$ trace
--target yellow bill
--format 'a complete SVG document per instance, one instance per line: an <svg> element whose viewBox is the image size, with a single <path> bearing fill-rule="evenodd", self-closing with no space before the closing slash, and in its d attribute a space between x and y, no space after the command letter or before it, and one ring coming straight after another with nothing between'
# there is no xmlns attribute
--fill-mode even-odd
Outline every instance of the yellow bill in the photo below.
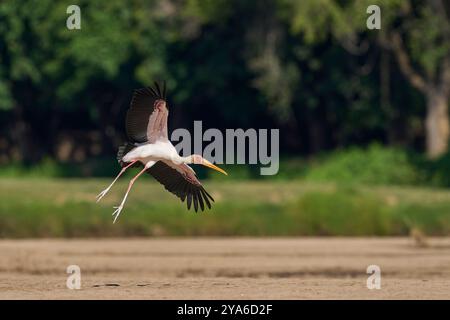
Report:
<svg viewBox="0 0 450 320"><path fill-rule="evenodd" d="M218 167L207 160L205 159L204 158L202 163L203 165L213 169L222 173L226 175L228 175L224 170Z"/></svg>

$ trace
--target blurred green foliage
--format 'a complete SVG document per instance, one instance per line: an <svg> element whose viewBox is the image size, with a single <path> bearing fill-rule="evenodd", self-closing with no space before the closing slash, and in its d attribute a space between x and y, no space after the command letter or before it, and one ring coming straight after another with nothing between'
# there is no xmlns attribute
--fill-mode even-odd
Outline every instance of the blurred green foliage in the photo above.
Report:
<svg viewBox="0 0 450 320"><path fill-rule="evenodd" d="M331 235L351 235L355 236L372 235L390 235L398 233L397 227L397 223L392 216L392 211L379 197L374 196L367 192L361 192L356 189L344 188L334 192L328 192L318 191L307 193L301 196L298 202L291 206L293 218L293 222L298 228L300 234L324 236Z"/></svg>
<svg viewBox="0 0 450 320"><path fill-rule="evenodd" d="M260 176L260 165L221 165L229 174L228 176L218 175L202 166L193 166L200 179L208 178L213 181L221 181L260 180L287 181L292 180L318 182L333 182L343 185L399 185L441 187L450 187L450 152L435 160L429 160L421 154L394 147L386 147L374 142L367 147L354 147L323 153L312 158L284 157L280 159L279 172L274 176ZM13 164L0 168L0 178L65 178L88 177L113 177L118 173L119 167L116 160L110 157L100 157L91 159L82 163L61 163L49 158L45 159L38 163L25 166L21 163ZM127 171L125 176L133 176L135 172Z"/></svg>
<svg viewBox="0 0 450 320"><path fill-rule="evenodd" d="M319 164L315 165L306 175L306 179L313 181L334 181L344 183L386 184L394 184L398 185L405 184L413 185L423 183L424 177L420 173L421 169L415 165L409 155L404 151L400 149L390 148L385 148L378 144L373 144L365 149L356 147L345 150L337 151L326 157L322 160L318 160Z"/></svg>
<svg viewBox="0 0 450 320"><path fill-rule="evenodd" d="M434 162L425 162L427 172L429 172L429 179L433 185L441 186L450 187L450 152L448 152Z"/></svg>
<svg viewBox="0 0 450 320"><path fill-rule="evenodd" d="M308 183L296 181L286 182L208 182L206 188L216 199L212 210L201 212L186 211L185 205L148 177L143 176L134 187L125 208L116 224L112 223L112 207L120 201L127 184L126 179L119 181L108 195L99 203L95 203L95 195L111 181L90 179L76 180L22 179L18 180L4 179L0 180L0 237L83 237L136 236L306 236L313 235L336 236L389 236L408 235L413 228L429 235L444 235L450 232L450 204L448 191L401 187L386 187L342 186L335 184Z"/></svg>
<svg viewBox="0 0 450 320"><path fill-rule="evenodd" d="M366 145L373 141L423 152L426 133L423 123L428 99L412 87L396 63L395 56L386 46L392 31L400 32L404 38L406 54L419 69L433 78L445 65L441 61L448 56L449 48L441 15L432 16L436 9L424 1L383 0L378 2L382 10L382 27L380 31L366 30L368 1L307 0L303 1L277 0L252 1L144 0L121 1L117 0L78 1L81 11L81 30L67 30L66 25L68 1L26 0L0 2L0 164L37 164L47 157L62 163L83 163L93 158L113 157L116 149L125 139L123 120L133 89L151 84L155 80L167 79L169 88L170 129L181 127L191 128L193 120L203 120L205 128L281 128L281 151L287 155L308 156L332 149ZM427 78L428 86L436 84Z"/></svg>

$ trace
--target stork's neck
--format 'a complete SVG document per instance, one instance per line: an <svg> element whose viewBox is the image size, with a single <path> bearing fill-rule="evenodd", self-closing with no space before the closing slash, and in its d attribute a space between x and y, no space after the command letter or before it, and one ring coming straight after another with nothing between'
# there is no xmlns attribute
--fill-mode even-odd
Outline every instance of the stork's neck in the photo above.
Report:
<svg viewBox="0 0 450 320"><path fill-rule="evenodd" d="M193 160L192 155L188 155L190 156L183 157L179 157L179 161L181 161L183 163L188 164L192 164L193 162Z"/></svg>

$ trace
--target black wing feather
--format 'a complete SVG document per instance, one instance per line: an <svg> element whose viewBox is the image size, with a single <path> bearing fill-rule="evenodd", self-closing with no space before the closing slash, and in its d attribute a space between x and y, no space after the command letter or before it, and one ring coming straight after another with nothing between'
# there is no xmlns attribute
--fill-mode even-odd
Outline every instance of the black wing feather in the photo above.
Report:
<svg viewBox="0 0 450 320"><path fill-rule="evenodd" d="M197 197L201 210L204 211L205 207L204 208L204 203L202 198L201 193L199 189L197 189L196 192Z"/></svg>
<svg viewBox="0 0 450 320"><path fill-rule="evenodd" d="M203 188L201 188L204 193L205 193L207 197L209 197L210 200L214 202L214 200L212 196L202 187Z"/></svg>
<svg viewBox="0 0 450 320"><path fill-rule="evenodd" d="M209 209L211 208L211 204L208 198L205 193L204 189L202 189L204 188L200 189L200 191Z"/></svg>
<svg viewBox="0 0 450 320"><path fill-rule="evenodd" d="M187 206L188 210L190 210L192 202L192 194L190 190L187 194Z"/></svg>
<svg viewBox="0 0 450 320"><path fill-rule="evenodd" d="M198 210L198 198L196 192L196 190L194 189L192 189L194 204L194 208L196 213Z"/></svg>
<svg viewBox="0 0 450 320"><path fill-rule="evenodd" d="M166 81L164 81L163 84L163 89L162 96L165 101L166 99Z"/></svg>
<svg viewBox="0 0 450 320"><path fill-rule="evenodd" d="M163 96L162 96L160 88L158 83L157 82L153 83L155 84L155 87L157 91L159 97L163 98Z"/></svg>
<svg viewBox="0 0 450 320"><path fill-rule="evenodd" d="M126 163L123 161L122 160L123 156L136 147L136 146L130 143L125 143L125 144L121 146L118 148L117 159L121 167L125 167L128 163ZM136 162L130 167L139 167L141 163L140 162Z"/></svg>
<svg viewBox="0 0 450 320"><path fill-rule="evenodd" d="M162 161L158 161L146 171L150 174L169 191L174 194L184 202L186 200L188 209L191 209L192 203L196 212L199 208L203 211L205 209L204 202L202 198L202 194L205 200L207 207L211 209L211 204L208 199L208 196L214 201L210 195L205 190L201 184L195 179L197 181L192 181L192 179L188 179L181 173L168 165Z"/></svg>
<svg viewBox="0 0 450 320"><path fill-rule="evenodd" d="M158 95L152 87L148 87L150 90L152 94L155 99L159 96Z"/></svg>
<svg viewBox="0 0 450 320"><path fill-rule="evenodd" d="M143 143L147 142L147 129L149 118L154 110L153 106L157 99L164 99L159 88L159 85L155 82L156 86L156 90L150 87L135 90L126 116L126 131L129 141L133 143Z"/></svg>

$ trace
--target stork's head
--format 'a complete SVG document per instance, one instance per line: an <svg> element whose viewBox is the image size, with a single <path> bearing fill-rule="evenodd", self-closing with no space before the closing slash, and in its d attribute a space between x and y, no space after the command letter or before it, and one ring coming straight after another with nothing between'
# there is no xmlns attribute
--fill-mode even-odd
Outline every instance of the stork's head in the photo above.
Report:
<svg viewBox="0 0 450 320"><path fill-rule="evenodd" d="M199 164L213 169L222 173L226 175L228 175L224 170L218 167L202 157L203 156L195 154L190 156L189 155L189 160L188 162L192 164Z"/></svg>

